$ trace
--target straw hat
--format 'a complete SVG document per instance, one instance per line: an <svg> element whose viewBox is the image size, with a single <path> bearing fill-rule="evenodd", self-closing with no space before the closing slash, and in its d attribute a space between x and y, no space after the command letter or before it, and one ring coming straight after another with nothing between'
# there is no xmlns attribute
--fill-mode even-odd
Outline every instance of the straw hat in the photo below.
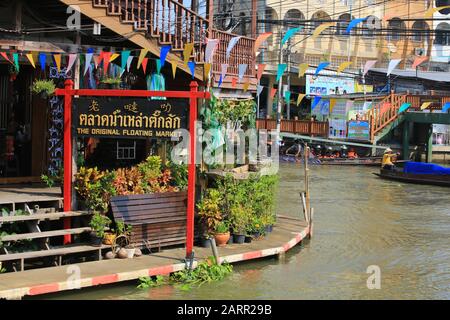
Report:
<svg viewBox="0 0 450 320"><path fill-rule="evenodd" d="M390 148L388 148L383 152L386 153L390 153L394 151Z"/></svg>

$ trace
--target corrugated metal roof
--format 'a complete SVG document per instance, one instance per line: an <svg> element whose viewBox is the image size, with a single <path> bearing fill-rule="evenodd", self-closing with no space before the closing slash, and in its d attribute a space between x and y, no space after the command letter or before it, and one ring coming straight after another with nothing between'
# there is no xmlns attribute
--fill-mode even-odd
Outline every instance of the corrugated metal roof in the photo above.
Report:
<svg viewBox="0 0 450 320"><path fill-rule="evenodd" d="M439 72L421 71L417 71L417 76L415 70L393 70L390 74L406 78L417 78L431 81L442 82L450 82L450 72ZM387 68L371 68L368 72L374 72L387 74Z"/></svg>

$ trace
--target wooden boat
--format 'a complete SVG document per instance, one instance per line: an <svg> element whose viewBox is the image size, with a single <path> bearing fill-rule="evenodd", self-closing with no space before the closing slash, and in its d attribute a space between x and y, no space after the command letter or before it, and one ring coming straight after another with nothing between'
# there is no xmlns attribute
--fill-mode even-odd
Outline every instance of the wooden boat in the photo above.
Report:
<svg viewBox="0 0 450 320"><path fill-rule="evenodd" d="M382 157L368 157L366 158L320 158L321 164L324 165L356 165L375 166L381 166L381 161Z"/></svg>
<svg viewBox="0 0 450 320"><path fill-rule="evenodd" d="M433 185L450 187L450 175L440 174L417 174L407 173L389 170L381 169L379 173L373 173L376 175L384 179L394 180L402 182L420 184Z"/></svg>

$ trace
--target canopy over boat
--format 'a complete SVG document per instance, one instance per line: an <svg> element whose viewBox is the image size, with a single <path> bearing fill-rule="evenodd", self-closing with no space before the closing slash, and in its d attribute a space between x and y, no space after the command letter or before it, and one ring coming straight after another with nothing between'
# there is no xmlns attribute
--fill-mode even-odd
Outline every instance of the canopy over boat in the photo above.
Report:
<svg viewBox="0 0 450 320"><path fill-rule="evenodd" d="M413 174L420 174L441 175L450 175L450 168L448 168L435 164L430 163L414 162L409 161L405 163L404 168L404 173Z"/></svg>

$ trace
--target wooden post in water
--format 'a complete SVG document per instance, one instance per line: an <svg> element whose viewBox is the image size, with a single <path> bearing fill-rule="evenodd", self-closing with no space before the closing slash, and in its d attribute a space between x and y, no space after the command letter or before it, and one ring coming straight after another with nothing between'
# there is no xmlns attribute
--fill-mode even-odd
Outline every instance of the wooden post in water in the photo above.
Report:
<svg viewBox="0 0 450 320"><path fill-rule="evenodd" d="M304 150L304 172L305 188L305 192L306 204L307 212L309 215L310 207L310 202L309 183L309 170L308 166L309 152L309 148L307 143L305 143Z"/></svg>

